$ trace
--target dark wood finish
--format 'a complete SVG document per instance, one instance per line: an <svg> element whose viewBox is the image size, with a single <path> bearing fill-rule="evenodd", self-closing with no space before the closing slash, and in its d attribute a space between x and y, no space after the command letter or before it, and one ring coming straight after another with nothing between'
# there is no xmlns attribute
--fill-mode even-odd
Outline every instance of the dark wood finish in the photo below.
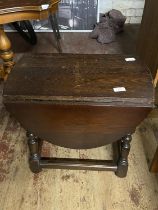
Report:
<svg viewBox="0 0 158 210"><path fill-rule="evenodd" d="M37 137L35 136L31 133L27 132L28 142L29 147L30 151L30 155L29 162L30 168L33 173L38 173L43 169L41 168L60 169L83 170L104 171L111 171L115 172L118 177L122 178L126 176L128 167L127 158L129 152L129 148L128 143L131 137L132 136L128 135L124 138L122 138L121 142L122 146L120 148L120 144L117 144L118 156L115 156L115 152L114 155L114 160L103 160L87 159L83 159L63 158L49 158L41 157L40 150L41 152L41 140Z"/></svg>
<svg viewBox="0 0 158 210"><path fill-rule="evenodd" d="M155 87L156 87L158 80L158 1L156 0L146 0L145 3L144 11L141 25L140 30L137 47L138 52L143 62L150 68L152 75L154 79L154 83ZM157 150L152 161L152 163L150 169L151 172L158 172L158 148ZM157 101L156 99L156 103L157 105Z"/></svg>
<svg viewBox="0 0 158 210"><path fill-rule="evenodd" d="M144 12L140 29L140 33L139 34L137 47L139 55L142 60L150 69L154 78L155 78L156 73L158 68L158 27L158 1L156 0L146 0L145 3Z"/></svg>
<svg viewBox="0 0 158 210"><path fill-rule="evenodd" d="M64 169L79 170L83 170L104 171L113 171L118 177L122 178L126 177L128 168L128 156L130 149L130 142L132 138L129 134L121 139L120 141L117 141L117 145L115 148L118 152L117 156L114 150L114 159L112 160L104 160L84 159L63 158L49 158L41 157L40 154L40 142L41 140L37 137L30 133L27 133L29 146L30 150L30 157L29 162L31 171L34 173L38 173L43 169L41 168L58 169Z"/></svg>
<svg viewBox="0 0 158 210"><path fill-rule="evenodd" d="M62 169L85 170L102 171L113 171L113 172L117 171L117 165L111 160L94 160L80 159L62 158L42 158L40 161L40 166L43 168L49 168Z"/></svg>
<svg viewBox="0 0 158 210"><path fill-rule="evenodd" d="M116 175L123 178L124 177L126 177L128 169L128 157L130 150L130 143L132 139L132 137L129 133L128 135L124 137L119 141L120 153L120 154L118 162L118 167L116 173Z"/></svg>
<svg viewBox="0 0 158 210"><path fill-rule="evenodd" d="M19 120L26 130L31 130L35 135L61 146L73 148L90 148L104 145L115 141L129 133L134 132L135 128L146 116L153 106L153 91L150 74L146 68L138 61L134 62L125 62L125 56L113 55L59 55L55 55L30 55L21 60L10 76L4 90L4 102L8 110ZM126 92L114 93L113 87L126 87Z"/></svg>
<svg viewBox="0 0 158 210"><path fill-rule="evenodd" d="M28 132L27 134L28 140L28 144L30 152L29 165L32 172L37 173L41 171L40 162L40 140L39 138L35 136L31 133Z"/></svg>
<svg viewBox="0 0 158 210"><path fill-rule="evenodd" d="M30 162L31 171L38 172L42 167L55 168L85 169L98 170L110 170L115 171L117 176L122 177L126 177L128 166L128 161L127 161L130 145L131 136L127 133L133 133L136 127L146 116L153 107L153 96L154 96L150 72L136 57L136 61L130 62L125 61L126 56L122 55L86 55L58 54L48 55L44 54L42 55L27 55L16 65L5 85L3 95L5 105L8 110L23 126L27 130L34 134L29 135L29 141L31 157ZM118 154L114 161L63 159L47 159L40 157L39 153L38 138L33 136L37 136L41 139L44 139L60 146L79 149L96 147L111 143L121 139L118 148ZM113 88L123 87L127 90L124 92L114 92Z"/></svg>
<svg viewBox="0 0 158 210"><path fill-rule="evenodd" d="M9 79L4 91L5 98L9 99L12 96L11 102L15 99L19 101L46 101L56 102L62 104L70 103L81 104L102 105L121 106L125 107L129 106L138 107L153 107L153 89L150 72L146 66L142 65L140 60L137 57L135 62L126 62L125 58L130 56L122 55L85 55L63 54L60 55L56 54L37 54L35 55L27 55L19 61ZM115 93L112 89L116 87L125 87L127 91Z"/></svg>
<svg viewBox="0 0 158 210"><path fill-rule="evenodd" d="M147 114L150 110L150 108L138 108L122 107L83 105L57 105L45 104L48 102L42 102L42 104L32 102L26 103L16 103L4 102L9 112L19 121L26 130L31 130L35 135L47 140L57 145L66 147L71 148L91 148L101 146L115 141L119 139L123 136L130 132L134 132L137 125L145 118Z"/></svg>

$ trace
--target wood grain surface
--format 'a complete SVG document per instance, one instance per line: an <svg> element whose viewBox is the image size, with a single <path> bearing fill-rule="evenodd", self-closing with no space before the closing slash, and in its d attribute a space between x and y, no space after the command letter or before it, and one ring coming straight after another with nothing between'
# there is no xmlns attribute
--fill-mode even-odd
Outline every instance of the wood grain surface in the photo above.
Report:
<svg viewBox="0 0 158 210"><path fill-rule="evenodd" d="M63 55L55 54L38 54L34 55L27 55L19 61L9 78L4 90L4 97L12 97L12 102L14 97L18 101L29 100L58 101L65 103L69 101L74 103L81 102L88 102L92 104L97 103L97 104L106 103L113 105L117 104L125 106L136 106L151 107L153 104L153 86L151 82L151 76L149 71L146 66L142 65L140 60L137 57L135 62L129 62L125 61L126 55L85 55L61 54ZM123 87L127 90L123 92L114 92L113 87Z"/></svg>
<svg viewBox="0 0 158 210"><path fill-rule="evenodd" d="M133 133L136 127L147 115L151 109L149 108L114 107L94 106L89 106L81 105L83 106L69 105L51 105L40 103L41 104L21 103L12 103L6 102L5 105L7 109L21 124L25 129L33 133L39 137L53 143L54 144L70 148L92 148L104 145L116 141L120 139L124 136L129 133Z"/></svg>
<svg viewBox="0 0 158 210"><path fill-rule="evenodd" d="M7 109L23 126L27 130L42 138L54 143L54 144L70 148L91 148L101 146L118 140L129 133L133 133L136 127L147 115L153 107L153 90L150 73L146 67L142 65L139 60L132 62L127 62L124 55L99 55L46 54L42 55L30 55L21 59L12 72L5 85L3 94L4 98L4 103ZM123 87L127 90L124 92L114 92L114 87Z"/></svg>

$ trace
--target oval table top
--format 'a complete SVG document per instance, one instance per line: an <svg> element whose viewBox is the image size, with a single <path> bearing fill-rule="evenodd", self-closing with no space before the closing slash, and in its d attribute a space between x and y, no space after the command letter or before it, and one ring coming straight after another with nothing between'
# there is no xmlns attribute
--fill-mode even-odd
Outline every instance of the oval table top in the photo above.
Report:
<svg viewBox="0 0 158 210"><path fill-rule="evenodd" d="M43 139L60 146L77 149L84 149L102 146L118 140L125 136L134 132L136 127L144 119L154 106L154 93L151 76L147 67L142 64L138 57L134 56L119 55L83 54L65 54L30 54L23 57L14 68L5 84L3 95L3 102L8 110L21 124L26 130Z"/></svg>

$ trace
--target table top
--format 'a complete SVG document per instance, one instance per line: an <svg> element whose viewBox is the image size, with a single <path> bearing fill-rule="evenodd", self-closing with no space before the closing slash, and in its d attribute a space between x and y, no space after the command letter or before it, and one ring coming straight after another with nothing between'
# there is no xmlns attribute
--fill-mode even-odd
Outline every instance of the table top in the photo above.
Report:
<svg viewBox="0 0 158 210"><path fill-rule="evenodd" d="M59 0L32 0L34 1L26 0L0 0L0 14L4 14L13 12L24 11L29 11L27 10L34 11L41 11L42 9L42 7L40 6L47 4L52 5L50 4L55 4L59 2Z"/></svg>
<svg viewBox="0 0 158 210"><path fill-rule="evenodd" d="M22 58L12 71L6 83L4 90L4 95L6 99L26 100L57 101L61 103L69 102L72 103L85 103L127 106L138 106L149 107L153 106L154 95L153 90L151 75L147 67L143 65L139 59L135 57L136 61L129 61L133 60L133 56L119 55L98 55L100 54L91 55L55 54L38 54L34 55L27 55Z"/></svg>

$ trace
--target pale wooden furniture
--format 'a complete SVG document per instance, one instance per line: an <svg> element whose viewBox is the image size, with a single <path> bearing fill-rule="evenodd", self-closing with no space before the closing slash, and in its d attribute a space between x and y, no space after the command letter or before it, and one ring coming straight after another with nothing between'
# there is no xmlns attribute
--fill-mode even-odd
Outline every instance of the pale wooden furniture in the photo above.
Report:
<svg viewBox="0 0 158 210"><path fill-rule="evenodd" d="M13 57L13 53L11 49L11 43L3 29L3 25L9 23L17 21L39 19L39 20L48 18L49 17L54 31L55 33L56 38L59 39L60 37L59 31L56 29L54 23L55 16L54 14L53 19L51 15L56 13L56 12L58 8L58 4L60 0L36 0L32 1L26 0L21 1L19 0L7 0L3 1L0 1L0 57L3 61L3 65L1 66L0 67L0 78L2 78L6 80L14 64ZM61 51L61 49L59 41L57 42L59 50Z"/></svg>

